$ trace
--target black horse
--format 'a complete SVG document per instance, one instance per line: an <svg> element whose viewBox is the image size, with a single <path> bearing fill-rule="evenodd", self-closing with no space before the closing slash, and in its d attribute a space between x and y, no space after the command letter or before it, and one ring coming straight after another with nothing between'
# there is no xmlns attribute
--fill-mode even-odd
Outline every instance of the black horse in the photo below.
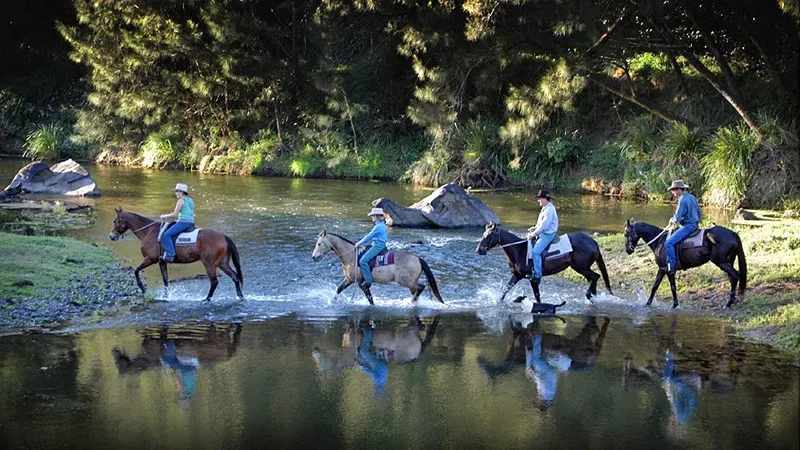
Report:
<svg viewBox="0 0 800 450"><path fill-rule="evenodd" d="M730 297L724 308L731 306L736 301L736 288L738 283L740 297L745 293L747 278L747 266L742 243L737 233L724 227L714 226L706 231L701 247L681 249L678 256L678 270L684 270L700 266L710 261L716 265L729 276L730 283ZM624 232L626 240L626 251L629 255L633 253L639 240L643 238L655 255L657 264L659 268L646 305L651 304L657 290L665 275L668 277L673 299L673 308L677 307L678 303L674 272L668 273L666 269L666 257L664 245L667 235L662 229L646 223L627 220L625 225ZM733 262L738 257L738 273L733 267Z"/></svg>
<svg viewBox="0 0 800 450"><path fill-rule="evenodd" d="M597 294L597 281L601 276L589 268L596 262L601 273L608 292L613 295L606 268L597 242L589 236L583 233L569 233L569 237L573 251L565 256L544 261L543 268L543 276L559 273L569 267L585 277L590 283L589 287L586 292L586 298L590 299ZM493 223L489 223L486 227L483 237L476 250L481 255L485 255L487 251L497 246L501 245L506 254L512 277L506 285L499 300L502 300L505 296L519 281L532 272L532 265L527 261L527 241L500 227ZM537 303L541 302L538 282L530 281Z"/></svg>

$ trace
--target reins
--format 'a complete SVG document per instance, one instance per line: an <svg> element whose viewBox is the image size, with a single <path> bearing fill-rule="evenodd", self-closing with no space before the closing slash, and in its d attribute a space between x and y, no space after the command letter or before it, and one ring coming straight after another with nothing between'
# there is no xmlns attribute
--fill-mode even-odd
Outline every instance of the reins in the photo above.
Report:
<svg viewBox="0 0 800 450"><path fill-rule="evenodd" d="M154 225L159 224L164 222L160 221L154 221L142 227L135 230L131 230L130 228L120 235L120 237L124 237L126 235L130 232L135 235L136 233ZM149 219L152 220L154 219Z"/></svg>
<svg viewBox="0 0 800 450"><path fill-rule="evenodd" d="M652 239L646 243L642 242L638 243L635 247L637 248L643 246L649 246L654 242L657 240L668 231L669 231L669 226L667 226L657 235Z"/></svg>

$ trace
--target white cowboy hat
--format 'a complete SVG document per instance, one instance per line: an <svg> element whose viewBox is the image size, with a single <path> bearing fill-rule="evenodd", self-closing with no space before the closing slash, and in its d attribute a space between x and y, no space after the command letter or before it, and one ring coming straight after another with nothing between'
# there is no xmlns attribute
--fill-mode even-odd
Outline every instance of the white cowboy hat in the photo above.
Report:
<svg viewBox="0 0 800 450"><path fill-rule="evenodd" d="M672 184L668 190L668 192L670 192L675 189L681 189L685 190L689 188L689 186L685 184L683 180L676 180L672 182Z"/></svg>
<svg viewBox="0 0 800 450"><path fill-rule="evenodd" d="M384 210L381 208L372 208L372 209L368 215L369 216L385 216Z"/></svg>
<svg viewBox="0 0 800 450"><path fill-rule="evenodd" d="M182 183L177 183L173 191L181 191L188 194L189 190L188 186L186 184Z"/></svg>

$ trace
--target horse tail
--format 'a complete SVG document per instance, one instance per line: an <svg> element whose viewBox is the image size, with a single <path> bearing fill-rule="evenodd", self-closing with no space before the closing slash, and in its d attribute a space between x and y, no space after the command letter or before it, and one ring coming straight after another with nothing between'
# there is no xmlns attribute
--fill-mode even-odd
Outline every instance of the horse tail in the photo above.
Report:
<svg viewBox="0 0 800 450"><path fill-rule="evenodd" d="M613 295L606 267L601 253L598 248L598 254L596 262L603 278L604 282L609 294Z"/></svg>
<svg viewBox="0 0 800 450"><path fill-rule="evenodd" d="M237 247L233 241L227 236L224 237L227 243L227 254L231 259L233 263L241 286L243 286L244 279L243 274L240 263L240 258L239 253Z"/></svg>
<svg viewBox="0 0 800 450"><path fill-rule="evenodd" d="M736 236L737 250L737 254L739 273L739 281L738 292L741 299L746 289L747 281L747 265L742 242L738 234L734 233L735 238Z"/></svg>
<svg viewBox="0 0 800 450"><path fill-rule="evenodd" d="M420 263L430 286L431 290L437 299L442 303L444 302L439 292L437 283L432 272L430 268L424 259L419 258Z"/></svg>

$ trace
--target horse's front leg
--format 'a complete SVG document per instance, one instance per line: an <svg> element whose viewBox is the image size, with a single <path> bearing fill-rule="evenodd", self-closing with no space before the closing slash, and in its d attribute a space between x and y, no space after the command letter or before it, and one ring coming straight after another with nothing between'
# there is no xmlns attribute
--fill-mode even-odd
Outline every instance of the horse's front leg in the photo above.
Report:
<svg viewBox="0 0 800 450"><path fill-rule="evenodd" d="M166 288L168 288L168 275L167 266L166 262L162 261L159 261L159 265L165 289Z"/></svg>
<svg viewBox="0 0 800 450"><path fill-rule="evenodd" d="M497 303L502 302L507 294L522 278L522 277L515 273L504 287L499 298L498 297Z"/></svg>
<svg viewBox="0 0 800 450"><path fill-rule="evenodd" d="M370 305L374 305L373 297L369 288L362 284L360 286L370 304Z"/></svg>
<svg viewBox="0 0 800 450"><path fill-rule="evenodd" d="M646 304L648 306L650 306L666 272L663 269L659 268L657 275L651 289L651 292L648 300Z"/></svg>
<svg viewBox="0 0 800 450"><path fill-rule="evenodd" d="M338 295L353 283L350 279L346 277L338 286L336 291L336 295Z"/></svg>
<svg viewBox="0 0 800 450"><path fill-rule="evenodd" d="M140 271L154 264L156 262L150 259L145 259L135 268L134 272L137 284L140 289L141 289L142 293L146 293L146 289L141 280L140 275Z"/></svg>
<svg viewBox="0 0 800 450"><path fill-rule="evenodd" d="M673 299L673 304L672 308L674 309L677 308L678 304L677 292L676 287L675 276L675 272L671 272L667 274Z"/></svg>

